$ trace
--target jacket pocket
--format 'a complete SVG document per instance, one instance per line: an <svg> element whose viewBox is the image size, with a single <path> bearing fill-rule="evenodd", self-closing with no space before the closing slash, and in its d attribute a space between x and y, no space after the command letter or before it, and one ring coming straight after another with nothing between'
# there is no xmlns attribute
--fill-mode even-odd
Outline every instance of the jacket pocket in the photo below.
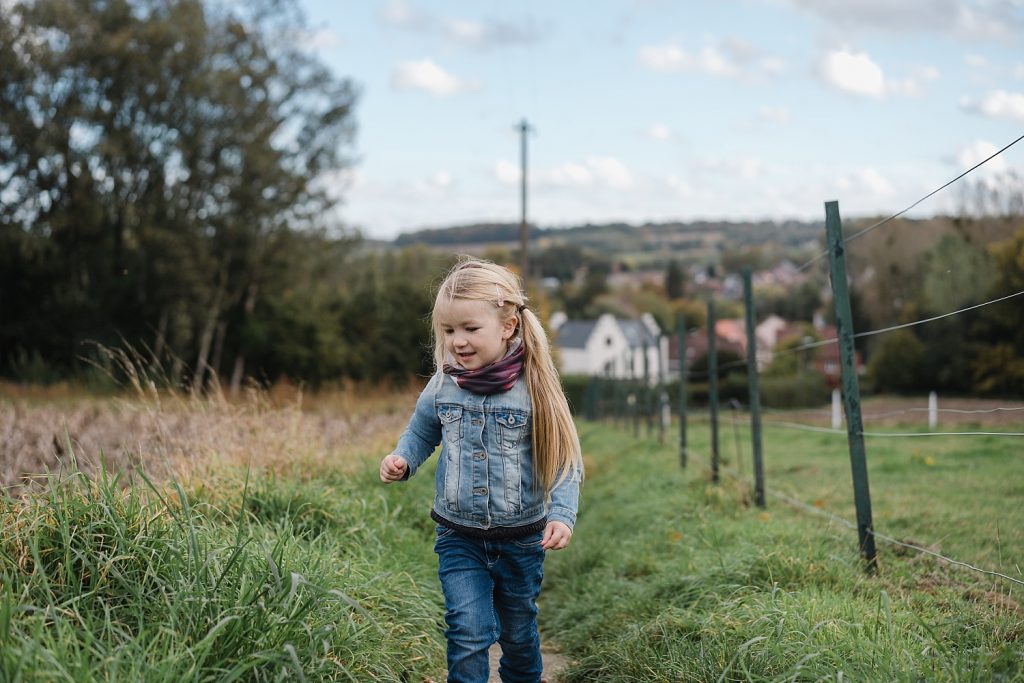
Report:
<svg viewBox="0 0 1024 683"><path fill-rule="evenodd" d="M502 449L508 452L513 451L517 449L528 429L529 415L525 413L514 412L510 411L503 411L495 414L495 419L500 427L501 443Z"/></svg>
<svg viewBox="0 0 1024 683"><path fill-rule="evenodd" d="M438 409L438 417L440 420L445 437L449 443L457 443L461 437L461 433L463 409L460 405L442 404Z"/></svg>

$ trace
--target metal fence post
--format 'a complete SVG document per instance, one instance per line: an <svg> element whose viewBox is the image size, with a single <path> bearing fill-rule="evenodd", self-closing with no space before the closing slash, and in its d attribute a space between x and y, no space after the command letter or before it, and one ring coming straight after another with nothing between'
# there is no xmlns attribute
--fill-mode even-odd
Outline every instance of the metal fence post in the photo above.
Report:
<svg viewBox="0 0 1024 683"><path fill-rule="evenodd" d="M715 311L713 299L709 299L707 309L708 346L707 359L709 390L708 396L711 434L711 481L717 483L719 479L718 409L718 372L715 325Z"/></svg>
<svg viewBox="0 0 1024 683"><path fill-rule="evenodd" d="M751 418L753 461L755 484L755 504L761 508L766 507L762 447L761 420L760 415L759 384L756 351L756 329L754 323L754 310L752 290L752 277L750 268L746 268L743 272L743 276L747 341L747 354L749 397Z"/></svg>
<svg viewBox="0 0 1024 683"><path fill-rule="evenodd" d="M878 568L873 528L859 388L853 339L852 318L847 279L844 241L838 204L837 200L825 202L826 224L831 281L839 342L844 405L845 409L853 481L859 543L861 553L867 563L867 570L872 573Z"/></svg>
<svg viewBox="0 0 1024 683"><path fill-rule="evenodd" d="M679 367L679 389L678 406L680 429L679 453L681 467L685 468L687 464L687 424L686 405L687 401L686 370L686 329L684 316L681 312L679 317L677 351Z"/></svg>

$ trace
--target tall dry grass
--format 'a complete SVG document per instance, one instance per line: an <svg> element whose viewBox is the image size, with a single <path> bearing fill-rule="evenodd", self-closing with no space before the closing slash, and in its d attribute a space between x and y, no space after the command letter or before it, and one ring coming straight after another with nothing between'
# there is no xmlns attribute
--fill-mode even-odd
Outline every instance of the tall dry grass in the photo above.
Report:
<svg viewBox="0 0 1024 683"><path fill-rule="evenodd" d="M391 448L407 421L419 387L397 390L361 385L348 385L315 394L284 383L267 390L251 388L232 400L218 391L202 397L135 384L116 396L91 396L62 386L49 389L0 383L0 484L15 495L39 484L47 474L68 469L72 456L83 474L94 474L102 464L109 470L123 471L125 482L135 481L139 468L158 480L172 476L185 483L238 468L312 476L327 469L344 472Z"/></svg>

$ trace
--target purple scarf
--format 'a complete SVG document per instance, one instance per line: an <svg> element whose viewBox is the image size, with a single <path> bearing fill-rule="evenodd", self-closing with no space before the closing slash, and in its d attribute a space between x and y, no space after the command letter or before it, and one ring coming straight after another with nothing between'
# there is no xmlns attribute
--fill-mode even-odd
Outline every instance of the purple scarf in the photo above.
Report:
<svg viewBox="0 0 1024 683"><path fill-rule="evenodd" d="M515 384L522 372L525 356L525 346L521 343L501 359L476 370L468 370L460 366L444 363L443 372L451 376L459 387L477 394L489 395L507 391Z"/></svg>

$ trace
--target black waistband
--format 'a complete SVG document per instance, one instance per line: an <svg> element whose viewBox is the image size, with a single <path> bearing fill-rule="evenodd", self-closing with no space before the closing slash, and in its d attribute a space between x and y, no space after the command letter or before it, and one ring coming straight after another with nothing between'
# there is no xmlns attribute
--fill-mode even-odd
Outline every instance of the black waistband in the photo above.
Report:
<svg viewBox="0 0 1024 683"><path fill-rule="evenodd" d="M435 522L468 537L492 540L516 540L545 530L547 520L546 517L528 525L518 526L496 526L485 529L475 528L461 525L444 518L432 509L430 515Z"/></svg>

